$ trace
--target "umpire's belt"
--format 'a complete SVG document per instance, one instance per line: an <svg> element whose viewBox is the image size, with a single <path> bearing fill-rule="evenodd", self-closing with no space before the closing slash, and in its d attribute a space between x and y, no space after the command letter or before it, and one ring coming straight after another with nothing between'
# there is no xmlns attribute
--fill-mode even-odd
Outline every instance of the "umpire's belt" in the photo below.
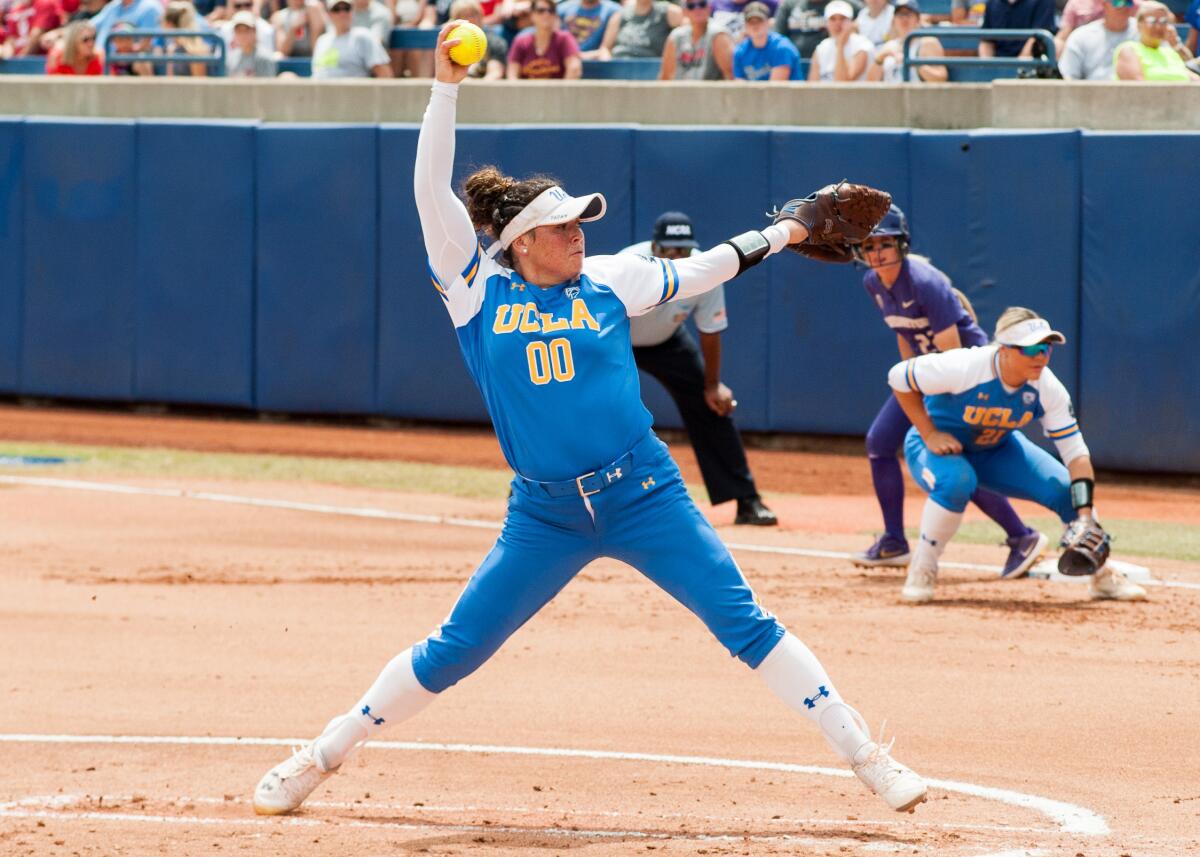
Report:
<svg viewBox="0 0 1200 857"><path fill-rule="evenodd" d="M558 498L576 495L586 497L596 494L617 483L632 473L633 454L631 450L604 468L584 474L573 479L556 482L541 482L518 476L521 481L535 491L541 491L551 497Z"/></svg>

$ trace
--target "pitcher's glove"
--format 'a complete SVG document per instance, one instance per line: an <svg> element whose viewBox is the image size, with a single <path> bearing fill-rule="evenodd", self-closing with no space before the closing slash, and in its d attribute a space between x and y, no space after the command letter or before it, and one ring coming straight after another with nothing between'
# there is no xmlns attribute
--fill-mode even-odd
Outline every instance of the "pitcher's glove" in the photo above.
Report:
<svg viewBox="0 0 1200 857"><path fill-rule="evenodd" d="M1109 557L1111 539L1098 522L1090 517L1081 517L1068 524L1059 543L1063 550L1058 562L1058 570L1065 575L1080 576L1093 574L1103 566Z"/></svg>
<svg viewBox="0 0 1200 857"><path fill-rule="evenodd" d="M870 234L887 212L891 203L891 194L864 185L850 184L844 180L834 185L829 185L802 199L792 199L772 214L775 224L785 219L795 220L805 226L809 234L802 244L789 244L789 249L819 261L839 263L847 263L854 259L853 246L862 243Z"/></svg>

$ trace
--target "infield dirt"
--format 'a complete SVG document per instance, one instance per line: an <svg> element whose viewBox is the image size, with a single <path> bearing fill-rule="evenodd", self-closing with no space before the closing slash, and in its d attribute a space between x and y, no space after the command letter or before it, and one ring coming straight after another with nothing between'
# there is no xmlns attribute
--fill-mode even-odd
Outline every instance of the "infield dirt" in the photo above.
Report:
<svg viewBox="0 0 1200 857"><path fill-rule="evenodd" d="M930 777L1055 799L1102 815L1111 832L1095 835L1066 831L1043 811L940 788L913 816L889 813L855 781L816 773L423 748L363 750L295 820L254 818L247 800L259 775L287 752L285 747L50 742L11 735L307 738L353 702L391 656L435 627L494 538L492 531L208 503L193 499L101 494L19 484L0 488L0 644L7 655L1 693L0 854L592 854L899 854L1178 857L1200 853L1200 589L1154 587L1148 604L1090 603L1082 586L1035 581L1001 583L982 573L948 570L932 606L914 608L898 604L899 571L863 571L836 560L737 551L736 556L763 602L820 655L843 693L876 728L886 717L897 756ZM384 734L385 740L662 754L839 767L821 737L718 646L695 619L626 565L602 561L591 566L480 670L413 720ZM364 429L1 408L0 439L379 458L504 467L493 438L486 432ZM853 456L750 450L757 479L785 523L778 531L731 527L731 509L706 510L730 543L857 550L876 518L865 461ZM309 483L188 480L138 476L121 483L500 520L505 503ZM1105 515L1195 525L1200 491L1124 484L1101 489ZM1166 580L1200 585L1200 563L1144 559ZM1000 548L954 544L949 558L998 564ZM689 452L675 448L687 477L696 476ZM910 490L909 517L914 521L921 500Z"/></svg>

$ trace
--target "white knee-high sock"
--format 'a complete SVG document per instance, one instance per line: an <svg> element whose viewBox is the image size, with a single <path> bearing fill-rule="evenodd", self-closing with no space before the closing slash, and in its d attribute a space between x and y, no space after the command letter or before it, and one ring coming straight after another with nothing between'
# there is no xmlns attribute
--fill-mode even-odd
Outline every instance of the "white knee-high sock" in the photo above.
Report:
<svg viewBox="0 0 1200 857"><path fill-rule="evenodd" d="M771 690L785 702L818 726L834 751L846 761L853 762L858 751L871 740L856 712L844 703L821 663L806 645L789 632L780 641L756 670Z"/></svg>
<svg viewBox="0 0 1200 857"><path fill-rule="evenodd" d="M391 660L385 667L367 692L350 711L333 719L315 743L317 754L325 770L332 770L340 766L354 748L385 728L408 719L423 710L437 696L422 686L416 677L412 664L412 649L408 648Z"/></svg>
<svg viewBox="0 0 1200 857"><path fill-rule="evenodd" d="M938 562L947 545L959 529L963 516L963 512L952 512L929 498L923 509L920 538L911 564L921 567L929 567L936 568Z"/></svg>

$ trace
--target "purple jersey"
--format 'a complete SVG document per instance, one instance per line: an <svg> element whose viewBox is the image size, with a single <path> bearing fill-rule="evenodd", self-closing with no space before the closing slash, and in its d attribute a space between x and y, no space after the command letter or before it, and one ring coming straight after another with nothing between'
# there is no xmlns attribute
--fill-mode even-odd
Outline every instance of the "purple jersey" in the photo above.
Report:
<svg viewBox="0 0 1200 857"><path fill-rule="evenodd" d="M891 289L884 286L875 271L867 271L863 280L864 287L874 300L889 327L906 340L916 355L938 351L933 341L934 334L957 325L963 348L986 345L989 338L964 308L952 289L949 279L929 262L917 257L910 256L905 259L899 276Z"/></svg>

